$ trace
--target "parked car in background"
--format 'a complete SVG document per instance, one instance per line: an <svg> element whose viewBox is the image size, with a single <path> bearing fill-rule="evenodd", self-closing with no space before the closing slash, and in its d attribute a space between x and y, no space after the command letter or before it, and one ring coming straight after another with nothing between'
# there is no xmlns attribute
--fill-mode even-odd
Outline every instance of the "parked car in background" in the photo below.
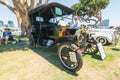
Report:
<svg viewBox="0 0 120 80"><path fill-rule="evenodd" d="M106 26L105 27L101 26L96 26L92 24L88 23L81 23L81 27L85 27L94 39L98 42L100 42L104 45L108 44L109 43L113 43L117 41L118 40L117 36L119 32L120 31L114 28L110 28Z"/></svg>
<svg viewBox="0 0 120 80"><path fill-rule="evenodd" d="M21 31L19 30L15 30L17 31L13 31L12 34L14 36L21 36Z"/></svg>
<svg viewBox="0 0 120 80"><path fill-rule="evenodd" d="M89 31L93 38L98 42L100 42L104 45L108 44L109 43L113 43L117 41L117 39L118 31L114 29L103 29L95 28L91 28Z"/></svg>

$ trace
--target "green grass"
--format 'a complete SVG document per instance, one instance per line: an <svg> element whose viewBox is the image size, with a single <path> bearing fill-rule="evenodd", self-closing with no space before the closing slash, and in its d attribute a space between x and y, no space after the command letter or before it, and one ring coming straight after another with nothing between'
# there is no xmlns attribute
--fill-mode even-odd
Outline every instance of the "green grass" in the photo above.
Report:
<svg viewBox="0 0 120 80"><path fill-rule="evenodd" d="M87 54L83 56L83 59L84 61L82 69L76 73L71 72L62 66L58 57L57 53L58 47L48 48L38 47L38 49L33 51L34 50L31 50L27 44L22 46L17 43L16 44L0 45L0 80L120 80L120 51L112 50L113 46L112 45L104 46L106 56L105 60L101 60L100 52L95 55L89 55ZM120 47L120 41L119 44L118 43L117 47Z"/></svg>

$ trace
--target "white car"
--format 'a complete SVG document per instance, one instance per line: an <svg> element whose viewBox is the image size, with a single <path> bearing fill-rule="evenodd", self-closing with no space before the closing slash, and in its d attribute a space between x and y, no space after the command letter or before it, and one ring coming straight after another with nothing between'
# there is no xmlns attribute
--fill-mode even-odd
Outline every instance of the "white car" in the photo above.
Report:
<svg viewBox="0 0 120 80"><path fill-rule="evenodd" d="M15 36L21 36L21 31L12 31L12 35Z"/></svg>
<svg viewBox="0 0 120 80"><path fill-rule="evenodd" d="M103 29L91 28L89 31L93 38L98 42L100 42L104 45L109 43L113 43L117 41L118 40L117 37L118 31L114 29Z"/></svg>

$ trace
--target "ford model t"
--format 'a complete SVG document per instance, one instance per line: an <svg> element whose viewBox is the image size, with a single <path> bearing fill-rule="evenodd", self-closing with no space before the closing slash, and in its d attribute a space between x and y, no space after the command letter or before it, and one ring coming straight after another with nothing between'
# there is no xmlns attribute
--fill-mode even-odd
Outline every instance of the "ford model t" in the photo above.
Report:
<svg viewBox="0 0 120 80"><path fill-rule="evenodd" d="M90 43L90 41L86 46L85 43L82 47L79 41L80 41L84 38L81 38L81 35L78 36L74 35L76 30L67 28L70 25L65 26L61 26L56 23L58 23L58 19L68 17L69 20L69 15L70 17L73 12L73 10L72 9L58 3L54 3L56 2L52 3L41 5L37 7L31 11L29 12L30 22L31 33L29 39L30 37L30 45L34 47L37 45L35 44L46 47L51 47L57 45L57 44L60 45L59 50L58 48L58 53L61 63L68 69L72 71L76 71L80 70L83 64L83 60L82 55L81 53L86 50L87 52L92 54L96 53L97 49L95 45L95 48L93 50L89 49L93 45L91 45L93 42ZM86 40L85 38L84 41ZM85 50L82 49L84 48Z"/></svg>

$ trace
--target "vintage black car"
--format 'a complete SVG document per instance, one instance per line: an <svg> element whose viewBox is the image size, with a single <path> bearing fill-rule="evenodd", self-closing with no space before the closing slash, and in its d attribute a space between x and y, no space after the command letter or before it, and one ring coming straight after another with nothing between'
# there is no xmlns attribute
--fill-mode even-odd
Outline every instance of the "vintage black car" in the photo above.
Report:
<svg viewBox="0 0 120 80"><path fill-rule="evenodd" d="M64 66L68 69L72 71L76 71L80 70L83 64L82 51L81 51L84 45L83 46L79 45L78 44L79 40L77 40L81 37L77 38L79 36L74 35L76 30L74 29L68 29L69 25L65 26L61 26L57 24L58 22L57 18L58 20L61 16L63 18L67 16L72 16L71 13L72 15L74 11L72 9L65 6L61 4L54 2L52 3L41 5L37 7L31 11L29 12L30 22L31 33L29 39L30 37L30 45L33 47L35 47L37 43L37 45L44 46L45 48L55 46L57 44L61 45L60 46L58 50L58 53L60 60ZM91 44L87 44L85 47L87 52L87 49L91 48ZM95 46L95 50L91 51L89 52L96 53L97 50Z"/></svg>

